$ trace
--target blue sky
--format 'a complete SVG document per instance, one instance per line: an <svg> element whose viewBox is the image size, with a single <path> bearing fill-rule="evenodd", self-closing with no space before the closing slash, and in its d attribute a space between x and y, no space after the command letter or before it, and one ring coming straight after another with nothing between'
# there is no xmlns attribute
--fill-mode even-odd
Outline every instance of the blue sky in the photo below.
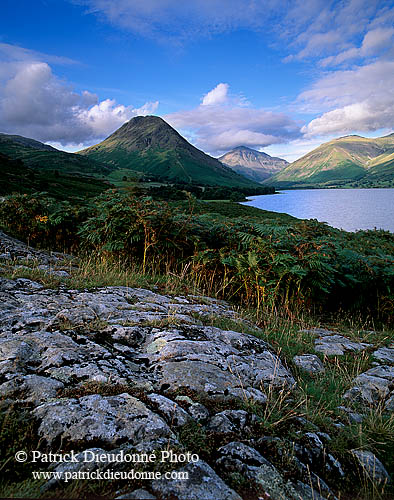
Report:
<svg viewBox="0 0 394 500"><path fill-rule="evenodd" d="M99 142L132 117L141 114L159 114L198 147L216 156L243 144L292 161L331 138L354 133L370 137L390 133L394 126L394 7L393 1L354 0L333 2L321 0L283 1L271 0L87 0L2 0L0 23L0 131L34 138L71 152Z"/></svg>

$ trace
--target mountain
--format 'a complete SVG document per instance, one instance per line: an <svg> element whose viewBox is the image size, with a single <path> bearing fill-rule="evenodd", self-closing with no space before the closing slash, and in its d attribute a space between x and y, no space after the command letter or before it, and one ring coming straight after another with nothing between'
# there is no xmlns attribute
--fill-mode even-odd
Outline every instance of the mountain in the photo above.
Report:
<svg viewBox="0 0 394 500"><path fill-rule="evenodd" d="M0 142L7 142L12 141L10 142L21 144L22 146L26 146L37 150L48 151L57 151L56 149L49 145L43 143L36 140L17 135L12 135L0 133Z"/></svg>
<svg viewBox="0 0 394 500"><path fill-rule="evenodd" d="M37 191L45 191L55 198L66 199L95 196L112 186L105 177L111 172L111 168L82 156L63 152L35 140L19 136L0 134L0 195L16 192L21 193L31 193Z"/></svg>
<svg viewBox="0 0 394 500"><path fill-rule="evenodd" d="M387 187L394 186L394 133L383 137L370 139L354 135L342 137L323 144L298 160L292 163L271 178L269 182L278 187L333 187L337 186L350 187Z"/></svg>
<svg viewBox="0 0 394 500"><path fill-rule="evenodd" d="M189 183L193 182L201 184L233 187L238 186L248 187L257 186L254 182L245 178L190 144L180 134L161 118L156 116L137 116L127 122L105 140L96 145L80 151L79 154L105 163L123 171L133 171L143 175L152 176L160 180L181 181Z"/></svg>
<svg viewBox="0 0 394 500"><path fill-rule="evenodd" d="M265 180L278 172L288 165L288 161L276 157L272 157L264 152L260 152L244 146L238 146L217 159L237 172L257 182L261 182Z"/></svg>
<svg viewBox="0 0 394 500"><path fill-rule="evenodd" d="M35 140L15 135L0 134L0 153L1 153L15 160L22 160L25 166L42 170L57 170L66 174L75 174L99 176L106 176L110 174L113 169L111 167L77 154L60 151L50 146Z"/></svg>

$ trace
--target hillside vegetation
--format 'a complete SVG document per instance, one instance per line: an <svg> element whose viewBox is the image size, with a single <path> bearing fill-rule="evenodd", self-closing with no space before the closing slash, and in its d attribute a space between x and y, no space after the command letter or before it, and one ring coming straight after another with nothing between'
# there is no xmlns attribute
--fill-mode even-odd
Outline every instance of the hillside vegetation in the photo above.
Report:
<svg viewBox="0 0 394 500"><path fill-rule="evenodd" d="M63 450L92 448L134 450L134 442L145 451L152 441L142 441L166 421L165 449L184 450L199 454L198 467L210 466L209 494L227 500L234 489L238 499L270 498L356 498L360 500L390 500L393 492L389 477L394 471L393 367L394 235L384 231L343 232L313 220L307 221L230 202L198 200L185 190L164 192L170 201L111 189L88 201L57 200L42 193L7 195L0 205L0 228L29 243L28 247L0 232L0 244L3 253L0 268L3 340L13 347L2 354L18 376L2 385L6 411L0 412L3 480L0 484L0 496L27 497L85 498L94 493L112 498L143 487L153 491L160 483L160 499L178 497L173 481L107 481L103 483L84 481L32 481L31 472L38 464L14 464L17 450ZM201 475L199 468L187 484L188 496L201 498ZM26 355L19 364L14 361L15 348L22 353L27 341L31 353L40 352L41 366ZM74 256L36 251L32 247L72 252ZM249 458L261 456L265 457L251 467Z"/></svg>
<svg viewBox="0 0 394 500"><path fill-rule="evenodd" d="M140 116L131 119L101 143L81 151L77 154L64 152L29 138L0 134L0 153L13 160L23 161L23 166L34 170L39 176L46 172L50 178L53 172L61 173L65 177L83 177L89 186L75 184L74 195L87 195L100 193L99 182L92 183L91 178L121 188L129 188L139 184L147 184L151 187L160 187L164 185L181 184L191 187L217 187L250 189L251 193L261 185L278 188L326 188L345 187L349 188L394 187L394 134L374 139L368 139L357 136L349 136L336 139L320 146L292 164L285 161L242 146L236 148L217 160L194 147L159 116ZM70 181L58 181L61 185L66 184L65 191L71 196ZM58 197L61 189L46 189ZM20 192L30 191L24 188Z"/></svg>
<svg viewBox="0 0 394 500"><path fill-rule="evenodd" d="M45 192L58 199L80 200L89 197L96 196L110 187L109 183L98 178L85 176L79 173L67 173L67 167L62 172L55 168L51 169L32 168L27 166L25 162L19 159L13 159L1 153L0 154L0 196L7 195L11 193L24 193L28 194L40 192ZM55 166L50 161L49 165Z"/></svg>
<svg viewBox="0 0 394 500"><path fill-rule="evenodd" d="M193 200L168 203L110 190L86 205L75 205L40 196L15 195L7 198L0 206L0 222L6 230L36 245L59 250L70 250L122 261L125 266L140 263L145 270L153 268L161 272L183 272L205 292L236 301L244 306L274 310L279 308L287 314L293 315L306 310L319 314L342 310L373 317L375 321L392 322L394 279L394 235L384 231L363 231L349 233L335 229L314 220L302 221L281 215L252 210L229 203L209 203Z"/></svg>
<svg viewBox="0 0 394 500"><path fill-rule="evenodd" d="M88 159L83 156L58 150L37 141L19 136L9 136L4 134L0 134L0 153L9 157L15 160L21 160L26 167L42 170L57 170L68 175L76 174L103 177L108 175L114 169L102 163Z"/></svg>
<svg viewBox="0 0 394 500"><path fill-rule="evenodd" d="M267 181L277 187L381 187L394 187L394 133L384 137L370 139L357 136L348 136L339 138L323 144L298 160L289 165Z"/></svg>

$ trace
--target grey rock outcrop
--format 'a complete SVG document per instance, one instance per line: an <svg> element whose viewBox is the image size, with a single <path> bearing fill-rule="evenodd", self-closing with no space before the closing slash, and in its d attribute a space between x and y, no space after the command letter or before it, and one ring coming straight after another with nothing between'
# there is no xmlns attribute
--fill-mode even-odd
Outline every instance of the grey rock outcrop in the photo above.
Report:
<svg viewBox="0 0 394 500"><path fill-rule="evenodd" d="M143 489L139 489L116 497L116 500L156 500L157 497L150 494L147 490Z"/></svg>
<svg viewBox="0 0 394 500"><path fill-rule="evenodd" d="M244 436L252 432L253 427L257 421L256 416L243 410L226 410L216 414L209 422L207 428L218 433L227 434L235 433L240 431Z"/></svg>
<svg viewBox="0 0 394 500"><path fill-rule="evenodd" d="M266 452L269 442L282 444L282 439L262 434L266 418L283 396L286 405L291 405L296 383L293 375L256 326L254 335L208 326L211 318L244 321L227 303L212 298L193 296L171 296L140 288L113 286L79 290L66 287L68 270L57 267L69 257L36 251L0 233L0 257L10 265L39 266L42 272L58 273L63 283L56 289L48 289L38 282L24 278L0 278L0 383L1 411L9 407L23 407L36 427L41 446L47 449L74 449L77 454L91 449L103 454L127 449L137 453L167 449L186 453L197 441L202 450L211 449L211 454L192 462L171 464L170 471L185 473L183 479L171 477L133 486L134 490L120 489L115 494L119 498L151 498L189 500L241 500L242 491L234 477L261 496L278 500L309 498L336 499L328 487L344 477L342 465L328 451L329 436L303 418L294 416L287 421L297 429L286 449L291 450L291 459L282 451L277 462ZM386 365L376 367L356 378L353 393L361 394L365 401L376 401L375 392L383 393L388 409L392 404L393 367ZM365 349L369 344L354 343L330 331L313 330L321 345L326 344L332 352ZM122 469L120 464L98 463L54 464L51 470L60 472ZM324 367L317 356L308 354L293 361L312 373L319 373ZM58 481L50 479L42 488L42 493L58 486ZM376 359L387 360L390 352L377 350ZM281 395L276 404L275 394ZM290 465L282 470L282 463Z"/></svg>
<svg viewBox="0 0 394 500"><path fill-rule="evenodd" d="M235 491L228 487L225 483L206 462L201 460L195 463L190 463L178 471L188 473L188 479L184 480L170 480L166 481L156 480L152 482L152 488L154 493L160 495L160 498L175 498L179 500L212 500L213 498L219 500L243 500Z"/></svg>
<svg viewBox="0 0 394 500"><path fill-rule="evenodd" d="M351 340L345 336L324 328L314 328L310 329L304 329L300 331L303 333L307 333L315 337L317 337L314 342L315 346L315 351L328 356L341 356L348 352L356 352L365 350L372 346L370 344Z"/></svg>
<svg viewBox="0 0 394 500"><path fill-rule="evenodd" d="M266 390L286 387L290 392L295 385L293 376L268 344L258 337L204 325L206 318L216 317L242 320L225 302L209 298L167 296L145 289L116 286L87 290L68 289L64 284L57 289L49 289L37 282L25 278L9 279L0 277L0 395L8 405L28 405L42 443L50 450L66 445L81 453L93 445L105 453L126 445L142 452L173 446L182 449L177 432L190 424L203 427L205 432L221 435L239 436L250 433L256 423L256 416L244 410L235 409L216 412L208 408L209 400L240 404L253 401L263 406L267 402ZM162 498L241 499L205 461L194 463L182 464L175 468L188 473L190 479L150 482L147 494ZM53 273L67 280L67 271L56 267L68 257L32 250L22 243L0 234L2 257L10 265L39 268L41 272ZM54 470L60 473L105 469L107 463L86 465L80 464L59 464ZM47 491L59 484L54 478L46 483L41 491Z"/></svg>
<svg viewBox="0 0 394 500"><path fill-rule="evenodd" d="M390 399L394 394L394 366L382 365L370 369L356 377L353 382L354 386L343 395L344 399L358 401L358 402L368 406L375 406L386 401L386 403L390 408Z"/></svg>
<svg viewBox="0 0 394 500"><path fill-rule="evenodd" d="M217 461L217 465L228 472L236 472L246 477L256 490L260 492L260 497L272 498L276 500L295 500L299 498L295 489L289 481L285 481L274 465L273 465L254 449L241 442L232 442L218 450L220 457Z"/></svg>
<svg viewBox="0 0 394 500"><path fill-rule="evenodd" d="M378 349L373 353L373 357L383 364L394 365L394 347L382 347Z"/></svg>
<svg viewBox="0 0 394 500"><path fill-rule="evenodd" d="M155 388L159 392L171 393L181 389L203 392L209 397L221 397L239 399L245 395L264 401L264 387L271 385L277 387L284 385L293 386L296 381L265 342L250 335L192 324L193 318L184 314L187 306L182 302L182 316L172 311L177 306L171 298L145 290L122 287L109 287L92 292L41 290L30 293L32 282L28 280L19 286L12 288L8 280L0 280L0 293L3 300L0 315L0 361L4 368L9 366L7 377L30 373L54 379L66 384L77 381L91 380L121 384L130 382ZM200 306L212 314L218 313L214 304ZM143 311L131 301L146 298ZM176 326L169 325L164 328L151 327L161 321L169 324L173 320Z"/></svg>
<svg viewBox="0 0 394 500"><path fill-rule="evenodd" d="M153 403L153 405L156 409L165 419L171 428L174 427L181 427L185 425L189 422L193 420L189 413L187 412L175 402L161 395L157 394L150 394L146 397Z"/></svg>
<svg viewBox="0 0 394 500"><path fill-rule="evenodd" d="M318 357L319 356L308 354L296 356L293 359L294 364L305 371L312 374L324 372L324 365Z"/></svg>
<svg viewBox="0 0 394 500"><path fill-rule="evenodd" d="M62 399L58 401L46 403L36 408L32 414L40 421L39 434L50 445L54 444L57 440L62 442L77 443L101 442L105 445L115 446L124 441L134 444L162 437L171 437L171 432L168 426L161 418L146 407L142 402L128 394L122 394L117 396L105 397L96 394L75 399Z"/></svg>
<svg viewBox="0 0 394 500"><path fill-rule="evenodd" d="M379 483L390 483L391 479L387 471L383 465L377 457L371 452L364 450L352 450L351 452L366 475L372 482Z"/></svg>
<svg viewBox="0 0 394 500"><path fill-rule="evenodd" d="M10 236L1 231L0 232L0 260L9 261L16 261L20 260L27 261L41 265L55 264L66 259L72 261L72 257L56 252L49 252L37 250Z"/></svg>
<svg viewBox="0 0 394 500"><path fill-rule="evenodd" d="M342 335L332 334L329 335L324 335L315 340L315 350L320 353L327 355L343 355L347 352L361 351L366 349L372 345L370 344L360 342L356 342L352 341Z"/></svg>

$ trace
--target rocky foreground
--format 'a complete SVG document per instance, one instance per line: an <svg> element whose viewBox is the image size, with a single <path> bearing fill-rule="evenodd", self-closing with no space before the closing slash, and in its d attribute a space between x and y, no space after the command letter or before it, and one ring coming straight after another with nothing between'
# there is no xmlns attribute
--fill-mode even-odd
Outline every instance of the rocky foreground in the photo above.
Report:
<svg viewBox="0 0 394 500"><path fill-rule="evenodd" d="M270 345L259 337L206 325L212 317L243 322L228 304L208 297L162 295L146 289L114 286L90 290L73 290L64 285L52 290L28 278L0 279L0 412L27 410L37 430L40 453L73 452L77 457L102 455L106 460L37 462L36 469L60 473L37 483L36 498L65 487L64 474L81 471L135 471L188 472L183 479L159 478L144 480L137 473L135 480L112 482L112 497L136 499L224 500L246 498L276 499L336 499L342 484L353 480L354 471L380 485L391 482L389 474L377 457L368 450L354 448L345 464L330 453L331 436L295 413L285 421L294 433L284 436L275 425L266 436L260 422L279 398L291 405L296 378ZM388 412L394 411L394 345L374 350L375 366L356 378L353 387L343 395L343 419L333 422L338 428L363 418L363 409L379 407ZM315 329L309 332L314 338L315 352L326 355L323 360L314 353L294 357L295 366L317 376L325 370L324 360L350 352L361 352L372 347L366 343L352 341L337 332ZM33 250L0 232L0 260L9 268L38 267L44 272L67 277L67 271L57 267L66 257ZM137 457L154 452L158 457L164 451L179 459L140 464L110 461L109 455L132 454ZM348 407L349 402L358 402L360 411L356 412Z"/></svg>

